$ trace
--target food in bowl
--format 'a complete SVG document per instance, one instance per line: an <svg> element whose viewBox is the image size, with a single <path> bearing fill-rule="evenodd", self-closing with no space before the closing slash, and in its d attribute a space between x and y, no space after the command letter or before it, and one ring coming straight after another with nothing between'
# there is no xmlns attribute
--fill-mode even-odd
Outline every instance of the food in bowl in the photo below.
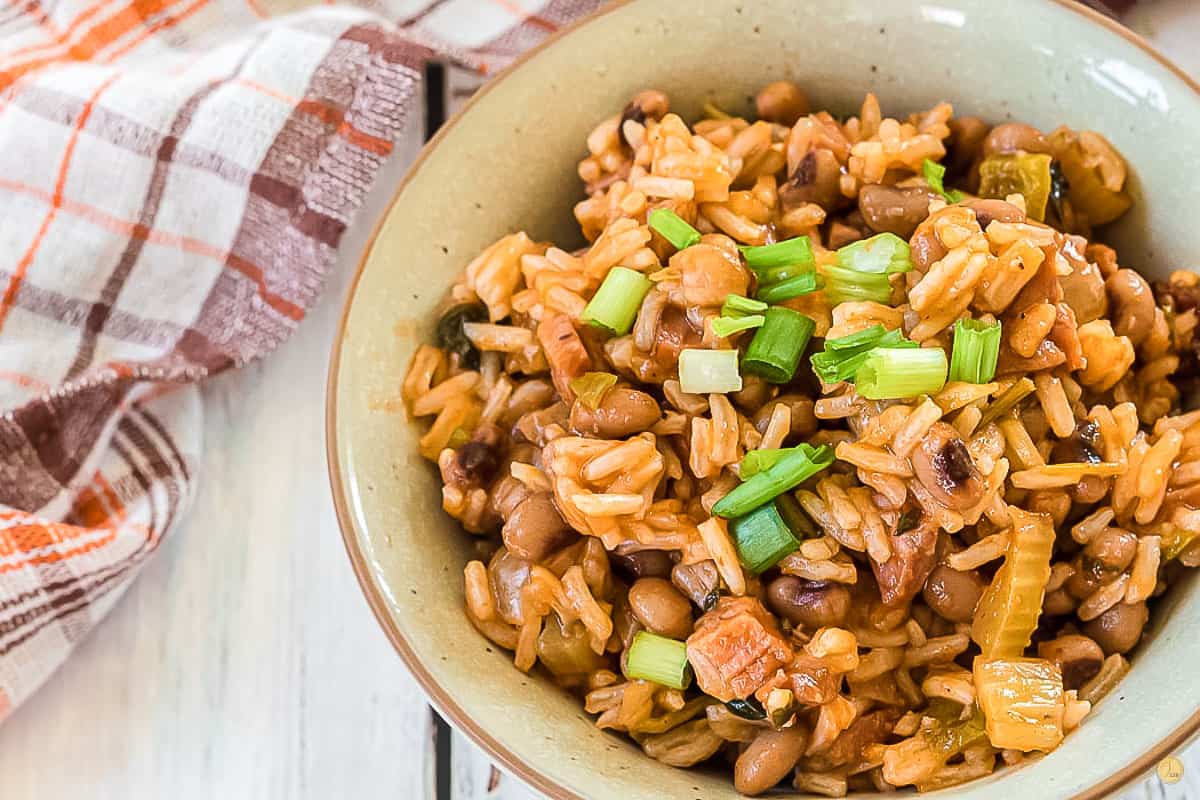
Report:
<svg viewBox="0 0 1200 800"><path fill-rule="evenodd" d="M571 252L512 232L470 262L438 315L436 341L417 350L401 390L412 416L433 419L419 450L441 470L443 508L474 536L480 556L464 569L466 614L484 636L579 696L599 727L627 734L650 756L673 766L720 765L746 795L781 784L832 796L911 785L923 791L959 784L1056 747L1126 672L1153 605L1180 570L1200 562L1200 412L1180 413L1181 395L1197 369L1195 339L1200 281L1185 271L1154 287L1092 236L1131 207L1122 156L1098 133L954 117L946 102L903 120L884 117L873 94L845 123L810 108L801 87L778 81L759 92L754 123L712 107L690 128L657 90L643 92L592 131L578 172L588 196L573 208L588 246Z"/></svg>

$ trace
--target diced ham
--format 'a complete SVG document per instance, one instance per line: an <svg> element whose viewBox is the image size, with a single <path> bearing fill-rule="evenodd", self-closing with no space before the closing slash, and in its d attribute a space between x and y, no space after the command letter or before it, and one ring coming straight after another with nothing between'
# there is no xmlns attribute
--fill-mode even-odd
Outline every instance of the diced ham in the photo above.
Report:
<svg viewBox="0 0 1200 800"><path fill-rule="evenodd" d="M1069 371L1073 371L1083 368L1085 362L1082 354L1082 350L1077 331L1078 327L1076 315L1072 308L1066 303L1059 303L1056 307L1056 319L1047 337L1056 344L1066 357L1065 363Z"/></svg>
<svg viewBox="0 0 1200 800"><path fill-rule="evenodd" d="M885 562L881 563L871 560L871 564L876 577L882 602L887 608L906 605L921 588L936 563L937 524L927 521L891 539L892 556Z"/></svg>
<svg viewBox="0 0 1200 800"><path fill-rule="evenodd" d="M864 759L864 751L869 745L887 742L901 714L900 709L882 709L857 718L846 730L842 732L826 751L810 758L805 765L808 769L823 772L846 766L858 766Z"/></svg>
<svg viewBox="0 0 1200 800"><path fill-rule="evenodd" d="M758 600L750 597L722 597L714 608L699 619L692 634L687 640L687 656L695 672L698 685L703 692L724 702L749 697L783 666L792 661L792 649L780 632L774 619Z"/></svg>
<svg viewBox="0 0 1200 800"><path fill-rule="evenodd" d="M833 672L821 659L802 654L797 656L786 670L793 694L798 702L803 704L820 705L832 701L837 695L841 685L841 674Z"/></svg>
<svg viewBox="0 0 1200 800"><path fill-rule="evenodd" d="M591 366L591 359L569 317L561 314L549 313L538 325L536 333L549 365L553 382L561 398L569 403L573 401L574 395L569 383L589 370Z"/></svg>

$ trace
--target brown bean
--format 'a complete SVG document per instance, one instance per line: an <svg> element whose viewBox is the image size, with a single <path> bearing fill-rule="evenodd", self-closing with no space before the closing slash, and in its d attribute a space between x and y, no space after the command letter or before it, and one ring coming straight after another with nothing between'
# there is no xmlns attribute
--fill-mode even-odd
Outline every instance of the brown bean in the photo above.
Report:
<svg viewBox="0 0 1200 800"><path fill-rule="evenodd" d="M950 621L959 623L971 621L976 606L987 584L977 571L973 570L964 572L955 570L944 564L939 564L932 571L924 584L922 595L929 607L942 617Z"/></svg>
<svg viewBox="0 0 1200 800"><path fill-rule="evenodd" d="M981 148L982 153L985 157L990 155L1012 153L1020 150L1031 153L1051 153L1050 144L1039 130L1029 125L1021 123L1005 123L994 127L984 139Z"/></svg>
<svg viewBox="0 0 1200 800"><path fill-rule="evenodd" d="M611 553L610 556L614 569L631 580L648 577L667 578L670 574L674 563L667 551L655 550L642 550L624 554Z"/></svg>
<svg viewBox="0 0 1200 800"><path fill-rule="evenodd" d="M932 425L919 446L911 455L912 466L917 479L936 499L952 509L963 511L976 505L982 499L985 483L964 443L955 429L946 423L937 422Z"/></svg>
<svg viewBox="0 0 1200 800"><path fill-rule="evenodd" d="M1149 335L1153 326L1156 306L1153 293L1145 280L1134 270L1123 268L1118 270L1106 280L1105 287L1112 307L1113 329L1118 336L1127 336L1135 346L1139 344Z"/></svg>
<svg viewBox="0 0 1200 800"><path fill-rule="evenodd" d="M1071 248L1064 248L1067 258L1073 270L1069 275L1059 276L1059 283L1062 288L1064 300L1075 313L1077 324L1081 325L1107 315L1109 306L1104 277L1097 265L1082 258L1073 258Z"/></svg>
<svg viewBox="0 0 1200 800"><path fill-rule="evenodd" d="M914 265L919 271L926 272L933 264L946 256L948 250L937 237L930 220L926 219L917 229L910 240L911 257Z"/></svg>
<svg viewBox="0 0 1200 800"><path fill-rule="evenodd" d="M1085 599L1112 577L1108 570L1101 564L1093 559L1083 557L1081 553L1073 562L1075 569L1064 585L1069 594L1079 601Z"/></svg>
<svg viewBox="0 0 1200 800"><path fill-rule="evenodd" d="M771 395L775 388L773 384L758 376L752 374L748 374L743 377L743 389L737 392L730 393L729 397L738 408L749 413L761 408Z"/></svg>
<svg viewBox="0 0 1200 800"><path fill-rule="evenodd" d="M756 109L759 118L788 126L794 125L799 118L809 113L809 101L805 92L796 84L787 80L781 80L769 84L760 90L756 98Z"/></svg>
<svg viewBox="0 0 1200 800"><path fill-rule="evenodd" d="M962 201L961 205L972 209L975 213L980 228L985 230L992 221L998 221L1006 223L1016 223L1025 222L1027 216L1018 207L1003 200L975 198Z"/></svg>
<svg viewBox="0 0 1200 800"><path fill-rule="evenodd" d="M552 494L545 492L538 492L527 497L516 505L501 531L505 545L514 556L537 562L576 537L575 533L563 519L553 502Z"/></svg>
<svg viewBox="0 0 1200 800"><path fill-rule="evenodd" d="M644 90L633 97L623 111L621 119L622 126L626 120L632 120L644 124L647 118L657 120L661 120L669 110L669 99L663 92L655 90Z"/></svg>
<svg viewBox="0 0 1200 800"><path fill-rule="evenodd" d="M520 625L523 621L523 613L521 599L521 589L529 579L532 566L531 562L508 552L506 548L500 548L494 556L488 566L488 571L491 589L496 602L497 612L504 621L513 625Z"/></svg>
<svg viewBox="0 0 1200 800"><path fill-rule="evenodd" d="M822 627L837 627L844 624L850 610L851 598L849 590L838 584L810 581L792 575L780 575L767 586L766 602L772 611L797 626L803 627L811 632Z"/></svg>
<svg viewBox="0 0 1200 800"><path fill-rule="evenodd" d="M628 601L633 614L645 627L657 634L675 639L686 639L692 630L693 623L690 603L670 582L661 578L641 578L635 582L629 591Z"/></svg>
<svg viewBox="0 0 1200 800"><path fill-rule="evenodd" d="M1104 658L1104 653L1099 645L1088 637L1075 634L1067 634L1050 641L1040 643L1037 648L1038 656L1057 664L1062 674L1065 689L1076 689L1099 672Z"/></svg>
<svg viewBox="0 0 1200 800"><path fill-rule="evenodd" d="M570 416L571 427L580 434L608 439L623 438L647 430L661 418L661 410L656 400L648 394L628 387L617 386L606 392L595 410L576 400L572 406Z"/></svg>
<svg viewBox="0 0 1200 800"><path fill-rule="evenodd" d="M492 510L503 520L507 520L519 504L533 493L524 483L506 473L500 477L490 490L490 503Z"/></svg>
<svg viewBox="0 0 1200 800"><path fill-rule="evenodd" d="M1124 654L1133 648L1139 641L1148 618L1148 611L1145 603L1130 605L1120 602L1096 618L1086 623L1083 628L1083 632L1094 640L1107 654L1118 653Z"/></svg>
<svg viewBox="0 0 1200 800"><path fill-rule="evenodd" d="M1138 540L1136 535L1126 530L1109 527L1098 534L1084 547L1084 554L1110 570L1123 570L1131 563L1136 553Z"/></svg>
<svg viewBox="0 0 1200 800"><path fill-rule="evenodd" d="M628 592L622 592L615 595L612 613L612 618L615 632L622 643L623 648L622 659L622 667L626 666L624 660L630 646L637 633L643 629L642 625L633 614L628 602Z"/></svg>
<svg viewBox="0 0 1200 800"><path fill-rule="evenodd" d="M477 429L469 440L455 451L455 456L445 474L445 483L456 488L478 487L490 484L496 477L503 459L508 436L496 426L491 424L484 424Z"/></svg>
<svg viewBox="0 0 1200 800"><path fill-rule="evenodd" d="M786 182L779 187L778 195L783 210L787 211L810 202L820 205L829 212L846 203L840 189L840 182L842 167L836 156L828 149L818 148L808 152Z"/></svg>
<svg viewBox="0 0 1200 800"><path fill-rule="evenodd" d="M1043 613L1050 616L1057 616L1073 613L1079 604L1064 587L1053 592L1047 593L1043 605Z"/></svg>
<svg viewBox="0 0 1200 800"><path fill-rule="evenodd" d="M914 187L902 188L877 184L868 184L861 189L858 199L858 206L866 225L876 232L890 232L906 239L911 237L920 223L929 216L929 202L938 197L937 193L924 187Z"/></svg>
<svg viewBox="0 0 1200 800"><path fill-rule="evenodd" d="M799 394L788 393L781 395L767 403L754 414L752 420L759 433L765 432L776 405L785 404L791 412L789 439L798 438L805 438L815 432L817 428L817 423L814 413L814 403L809 397Z"/></svg>
<svg viewBox="0 0 1200 800"><path fill-rule="evenodd" d="M704 611L708 611L716 601L720 581L714 560L706 560L693 564L678 564L671 569L671 582L692 601L691 602Z"/></svg>
<svg viewBox="0 0 1200 800"><path fill-rule="evenodd" d="M763 793L778 784L795 766L803 754L808 742L807 731L798 724L779 730L763 730L737 759L734 769L734 787L740 793L751 796Z"/></svg>
<svg viewBox="0 0 1200 800"><path fill-rule="evenodd" d="M828 232L826 245L828 249L835 250L852 243L868 237L872 232L864 226L860 227L835 218L830 224Z"/></svg>
<svg viewBox="0 0 1200 800"><path fill-rule="evenodd" d="M1086 420L1078 423L1070 436L1055 443L1051 451L1051 462L1056 463L1099 463L1104 461L1099 452L1101 445L1099 435L1099 428L1094 421Z"/></svg>

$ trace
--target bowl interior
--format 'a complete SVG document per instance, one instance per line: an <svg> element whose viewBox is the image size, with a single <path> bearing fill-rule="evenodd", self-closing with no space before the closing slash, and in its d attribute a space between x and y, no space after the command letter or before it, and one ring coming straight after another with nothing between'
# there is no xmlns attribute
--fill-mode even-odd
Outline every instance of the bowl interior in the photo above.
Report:
<svg viewBox="0 0 1200 800"><path fill-rule="evenodd" d="M1200 228L1187 219L1200 177L1200 140L1177 132L1200 129L1200 103L1193 88L1130 41L1066 5L1032 0L999 4L975 0L828 0L692 1L684 5L634 0L568 33L495 82L442 135L413 170L378 231L352 298L331 374L330 446L336 497L352 555L377 613L437 705L511 769L553 796L736 798L727 777L666 768L646 758L627 742L596 730L577 702L546 682L513 669L510 657L475 633L463 614L461 566L472 556L470 537L440 510L440 487L434 468L417 455L418 430L393 405L411 353L431 334L433 308L467 261L491 241L518 228L570 247L581 241L570 210L583 195L574 171L589 130L642 87L662 88L687 119L708 99L729 110L747 109L758 86L781 77L793 78L810 92L814 107L853 113L867 90L876 91L887 114L900 115L949 99L959 114L1023 120L1048 130L1059 124L1102 131L1128 157L1138 204L1109 235L1125 263L1161 278L1200 252ZM1198 706L1200 689L1179 666L1200 659L1200 600L1191 581L1177 587L1130 676L1054 754L954 791L966 798L1073 796L1113 776L1181 727Z"/></svg>

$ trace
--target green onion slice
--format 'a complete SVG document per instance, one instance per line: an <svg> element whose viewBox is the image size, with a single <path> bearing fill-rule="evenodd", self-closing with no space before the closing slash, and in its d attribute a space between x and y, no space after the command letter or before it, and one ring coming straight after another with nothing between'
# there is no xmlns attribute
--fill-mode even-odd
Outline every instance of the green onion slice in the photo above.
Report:
<svg viewBox="0 0 1200 800"><path fill-rule="evenodd" d="M627 656L625 673L629 678L646 680L669 687L682 690L687 688L693 676L687 658L685 642L672 639L643 630L637 633L632 642Z"/></svg>
<svg viewBox="0 0 1200 800"><path fill-rule="evenodd" d="M935 393L945 385L948 367L945 351L939 347L909 349L877 348L871 351L858 369L856 376L856 391L863 397L874 400L912 397L918 395Z"/></svg>
<svg viewBox="0 0 1200 800"><path fill-rule="evenodd" d="M738 368L738 350L683 349L679 357L679 373L681 390L687 393L702 394L735 392L742 390L742 381Z"/></svg>
<svg viewBox="0 0 1200 800"><path fill-rule="evenodd" d="M995 375L1000 347L1001 325L999 321L990 324L964 317L955 323L953 344L949 375L949 381L963 381L976 384L989 383Z"/></svg>
<svg viewBox="0 0 1200 800"><path fill-rule="evenodd" d="M759 289L757 293L758 299L769 304L781 303L787 300L816 291L821 285L815 271L809 271L777 282Z"/></svg>
<svg viewBox="0 0 1200 800"><path fill-rule="evenodd" d="M893 348L910 349L918 347L917 343L905 339L899 330L889 331L879 324L847 336L825 340L824 351L813 355L811 361L814 372L823 383L832 384L844 381L854 382L856 374L870 352L877 348Z"/></svg>
<svg viewBox="0 0 1200 800"><path fill-rule="evenodd" d="M456 427L451 433L446 446L456 450L470 441L471 436L466 430L461 427Z"/></svg>
<svg viewBox="0 0 1200 800"><path fill-rule="evenodd" d="M611 269L581 315L581 320L616 336L624 335L631 329L642 302L653 283L641 273L634 270L618 266Z"/></svg>
<svg viewBox="0 0 1200 800"><path fill-rule="evenodd" d="M995 399L983 412L977 427L978 430L985 425L1000 418L1017 407L1020 402L1035 391L1035 384L1031 379L1024 377L1010 386Z"/></svg>
<svg viewBox="0 0 1200 800"><path fill-rule="evenodd" d="M774 504L781 517L792 533L800 539L816 538L820 533L813 522L803 510L798 501L791 493L786 492L774 498Z"/></svg>
<svg viewBox="0 0 1200 800"><path fill-rule="evenodd" d="M681 250L699 243L701 239L701 233L677 214L669 209L663 208L658 208L651 211L648 217L649 227L660 234L677 249Z"/></svg>
<svg viewBox="0 0 1200 800"><path fill-rule="evenodd" d="M781 559L798 548L799 543L778 512L773 502L769 502L747 514L731 521L730 528L740 561L745 568L756 575L775 565Z"/></svg>
<svg viewBox="0 0 1200 800"><path fill-rule="evenodd" d="M822 273L825 280L825 293L831 304L836 305L843 302L860 301L872 301L886 304L890 302L892 294L892 287L887 273L870 273L862 272L836 264L827 264L822 267Z"/></svg>
<svg viewBox="0 0 1200 800"><path fill-rule="evenodd" d="M761 314L753 314L734 318L728 317L720 317L712 320L711 326L713 331L717 336L726 337L740 331L761 327L765 321L765 316Z"/></svg>
<svg viewBox="0 0 1200 800"><path fill-rule="evenodd" d="M844 246L837 251L837 259L840 266L857 272L877 274L896 274L910 271L913 267L909 244L894 234L885 232Z"/></svg>
<svg viewBox="0 0 1200 800"><path fill-rule="evenodd" d="M752 510L791 489L831 465L834 460L833 448L826 444L814 449L811 454L797 448L764 471L741 483L713 506L712 513L723 518L734 518L743 516Z"/></svg>
<svg viewBox="0 0 1200 800"><path fill-rule="evenodd" d="M946 170L945 166L926 158L922 165L922 172L929 186L951 204L959 202L964 198L963 193L957 190L946 190L944 186L944 177Z"/></svg>
<svg viewBox="0 0 1200 800"><path fill-rule="evenodd" d="M825 351L857 351L865 347L873 347L888 333L888 329L882 324L876 324L845 336L825 340L824 347Z"/></svg>
<svg viewBox="0 0 1200 800"><path fill-rule="evenodd" d="M721 310L721 316L733 318L749 315L760 315L768 309L767 303L734 294L729 294L726 299Z"/></svg>
<svg viewBox="0 0 1200 800"><path fill-rule="evenodd" d="M773 244L761 246L739 246L750 268L761 275L783 267L798 266L810 269L816 265L809 237L801 236Z"/></svg>
<svg viewBox="0 0 1200 800"><path fill-rule="evenodd" d="M725 704L728 709L735 715L744 719L755 721L766 719L767 714L761 703L751 695L745 699L732 699Z"/></svg>
<svg viewBox="0 0 1200 800"><path fill-rule="evenodd" d="M744 481L757 474L765 471L789 455L793 451L803 451L811 457L816 453L816 448L807 444L801 444L791 448L763 449L747 451L739 466L739 477Z"/></svg>
<svg viewBox="0 0 1200 800"><path fill-rule="evenodd" d="M785 307L773 306L765 313L765 322L752 339L741 363L747 371L758 375L773 383L785 383L791 380L815 328L815 320Z"/></svg>
<svg viewBox="0 0 1200 800"><path fill-rule="evenodd" d="M570 387L579 402L593 410L599 408L603 398L609 389L616 385L618 379L615 374L604 372L588 372L570 381Z"/></svg>

